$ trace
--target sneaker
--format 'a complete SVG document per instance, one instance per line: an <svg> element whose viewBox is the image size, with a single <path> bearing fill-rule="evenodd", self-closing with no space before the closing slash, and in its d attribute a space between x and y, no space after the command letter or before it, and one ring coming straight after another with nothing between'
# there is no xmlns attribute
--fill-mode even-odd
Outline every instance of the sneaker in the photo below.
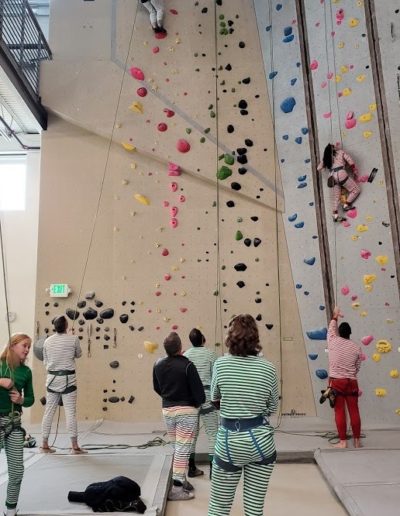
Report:
<svg viewBox="0 0 400 516"><path fill-rule="evenodd" d="M347 205L347 204L343 206L343 210L346 211L348 211L356 207L352 205Z"/></svg>
<svg viewBox="0 0 400 516"><path fill-rule="evenodd" d="M172 486L168 494L167 500L172 501L181 501L190 500L194 498L194 493L192 492L187 491L182 487L184 486Z"/></svg>
<svg viewBox="0 0 400 516"><path fill-rule="evenodd" d="M189 481L185 480L183 483L183 489L187 491L194 491L194 487Z"/></svg>
<svg viewBox="0 0 400 516"><path fill-rule="evenodd" d="M188 477L192 478L204 475L204 471L203 471L199 469L195 466L196 467L192 468L189 467L188 473Z"/></svg>

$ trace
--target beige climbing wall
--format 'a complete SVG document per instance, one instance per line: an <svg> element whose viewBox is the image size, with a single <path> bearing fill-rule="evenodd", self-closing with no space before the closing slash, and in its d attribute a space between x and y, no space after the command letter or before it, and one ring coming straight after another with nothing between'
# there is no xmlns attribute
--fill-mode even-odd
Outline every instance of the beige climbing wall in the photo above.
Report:
<svg viewBox="0 0 400 516"><path fill-rule="evenodd" d="M96 296L81 307L73 328L80 339L84 353L79 363L79 419L109 418L116 420L148 421L160 419L160 401L152 392L151 372L154 361L162 355L162 339L175 328L187 347L189 329L198 325L219 354L224 353L223 338L228 320L236 313L247 312L257 317L265 355L275 363L283 381L283 413L316 414L282 222L284 207L279 168L275 163L272 125L254 11L248 2L235 0L214 10L214 1L178 2L166 14L167 39L157 41L149 29L146 14L131 1L67 2L52 2L50 41L56 58L42 68L42 100L53 114L43 138L37 298L36 312L40 336L51 330L51 317L74 307L92 290ZM68 283L73 290L68 299L51 299L45 289L52 283ZM44 394L44 367L35 359L34 372L37 397ZM233 172L229 178L217 182L216 172L223 164ZM86 320L84 314L90 306L98 311L98 319ZM191 146L187 153L178 152L177 142L183 139ZM170 176L168 162L179 165L179 176ZM113 318L100 318L102 309L113 308ZM43 410L39 404L34 410L34 419L40 420ZM137 80L132 67L138 68L145 78ZM236 161L239 155L247 156L247 164ZM139 97L138 88L146 88L147 96ZM110 368L111 361L119 361L119 368Z"/></svg>

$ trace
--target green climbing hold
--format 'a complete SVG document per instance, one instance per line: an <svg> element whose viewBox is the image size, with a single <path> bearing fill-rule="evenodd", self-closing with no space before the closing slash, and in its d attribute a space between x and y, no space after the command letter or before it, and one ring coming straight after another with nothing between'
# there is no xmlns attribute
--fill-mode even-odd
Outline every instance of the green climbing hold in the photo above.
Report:
<svg viewBox="0 0 400 516"><path fill-rule="evenodd" d="M200 143L205 143L206 139L205 137L201 137L200 139Z"/></svg>
<svg viewBox="0 0 400 516"><path fill-rule="evenodd" d="M232 175L232 170L224 165L218 170L217 175L217 179L221 180L225 180L226 179Z"/></svg>
<svg viewBox="0 0 400 516"><path fill-rule="evenodd" d="M220 20L224 20L225 18L224 14L220 14L219 17Z"/></svg>
<svg viewBox="0 0 400 516"><path fill-rule="evenodd" d="M217 206L217 202L215 201L213 201L212 207L216 207Z"/></svg>
<svg viewBox="0 0 400 516"><path fill-rule="evenodd" d="M243 236L242 232L238 230L236 233L235 238L238 242L239 241L243 238Z"/></svg>
<svg viewBox="0 0 400 516"><path fill-rule="evenodd" d="M210 111L210 116L211 118L215 118L216 116L215 112L214 111Z"/></svg>
<svg viewBox="0 0 400 516"><path fill-rule="evenodd" d="M218 290L217 290L213 292L213 295L217 297L219 294Z"/></svg>
<svg viewBox="0 0 400 516"><path fill-rule="evenodd" d="M224 160L227 165L233 165L235 161L235 160L233 156L229 154L225 154L224 156Z"/></svg>
<svg viewBox="0 0 400 516"><path fill-rule="evenodd" d="M225 270L226 269L226 265L222 265L221 268L221 270Z"/></svg>
<svg viewBox="0 0 400 516"><path fill-rule="evenodd" d="M239 223L243 222L243 218L242 217L238 217L237 220L238 224Z"/></svg>
<svg viewBox="0 0 400 516"><path fill-rule="evenodd" d="M192 130L191 128L186 128L186 132L187 134L191 134Z"/></svg>
<svg viewBox="0 0 400 516"><path fill-rule="evenodd" d="M222 154L218 156L218 160L220 160L224 159L225 154Z"/></svg>
<svg viewBox="0 0 400 516"><path fill-rule="evenodd" d="M215 343L215 347L220 347L221 345L221 343L217 342Z"/></svg>

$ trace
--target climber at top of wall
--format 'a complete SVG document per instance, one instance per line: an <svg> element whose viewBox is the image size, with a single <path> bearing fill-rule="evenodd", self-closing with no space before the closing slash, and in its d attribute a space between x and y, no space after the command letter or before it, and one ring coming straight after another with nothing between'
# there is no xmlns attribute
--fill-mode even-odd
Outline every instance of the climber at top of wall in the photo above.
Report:
<svg viewBox="0 0 400 516"><path fill-rule="evenodd" d="M141 2L145 8L149 11L150 17L150 22L153 29L155 33L167 33L163 26L164 10L164 0L141 0Z"/></svg>
<svg viewBox="0 0 400 516"><path fill-rule="evenodd" d="M343 205L343 210L347 211L355 207L352 204L359 195L361 190L357 180L357 176L358 172L352 157L343 150L336 148L334 144L329 143L325 148L322 161L318 165L317 170L321 171L326 168L329 172L327 184L329 188L332 188L332 209L334 222L340 222L346 219L339 216L338 211L342 187L347 191L347 197L346 201ZM349 167L354 178L346 171L346 165Z"/></svg>

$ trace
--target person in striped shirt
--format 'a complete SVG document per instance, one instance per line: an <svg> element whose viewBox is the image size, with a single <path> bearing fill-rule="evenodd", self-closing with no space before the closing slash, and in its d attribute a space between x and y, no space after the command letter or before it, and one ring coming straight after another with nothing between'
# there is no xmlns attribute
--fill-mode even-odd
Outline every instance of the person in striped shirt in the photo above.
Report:
<svg viewBox="0 0 400 516"><path fill-rule="evenodd" d="M24 364L31 346L31 339L27 334L17 333L12 335L0 358L0 444L5 450L8 468L8 480L5 516L15 516L24 471L23 454L25 432L21 426L21 419L22 407L31 407L34 402L34 395L32 381L32 371Z"/></svg>
<svg viewBox="0 0 400 516"><path fill-rule="evenodd" d="M218 414L216 409L210 400L210 391L212 372L214 364L217 358L215 352L205 347L206 339L200 330L193 328L189 335L192 347L183 354L196 366L196 367L203 385L206 396L206 402L202 404L199 410L199 415L204 427L208 439L209 451L210 469L212 465L216 436L218 428ZM199 476L205 473L196 467L195 460L195 455L196 439L194 443L189 461L189 466L188 477L194 477Z"/></svg>
<svg viewBox="0 0 400 516"><path fill-rule="evenodd" d="M256 322L250 314L240 314L230 321L225 343L229 351L228 355L219 358L215 361L211 385L211 400L220 407L220 425L217 436L213 465L211 493L208 512L208 516L228 516L230 512L238 483L243 473L244 479L244 516L262 516L266 493L276 459L276 451L274 439L274 429L268 421L269 416L277 411L278 403L278 384L276 370L272 363L259 355L262 348L259 341L259 335Z"/></svg>
<svg viewBox="0 0 400 516"><path fill-rule="evenodd" d="M75 359L81 357L82 353L79 340L76 336L67 334L68 326L68 322L65 316L58 316L53 321L54 328L56 333L45 340L43 347L43 361L47 370L46 385L47 392L46 399L46 407L42 422L42 445L40 449L42 453L54 453L56 449L49 447L48 440L50 434L53 417L61 399L64 407L66 421L66 425L71 437L71 454L82 454L87 452L79 447L78 442L78 433L76 412L77 394L77 384L75 366Z"/></svg>
<svg viewBox="0 0 400 516"><path fill-rule="evenodd" d="M360 448L361 421L358 404L359 389L357 379L357 375L360 369L361 361L361 346L350 340L351 328L347 322L343 322L338 326L338 318L343 317L338 307L335 306L332 318L329 325L327 338L328 344L329 374L329 384L336 393L336 399L334 408L335 416L335 420L339 437L339 442L335 447L342 448L347 448L346 431L346 405L348 410L352 429L355 448Z"/></svg>

